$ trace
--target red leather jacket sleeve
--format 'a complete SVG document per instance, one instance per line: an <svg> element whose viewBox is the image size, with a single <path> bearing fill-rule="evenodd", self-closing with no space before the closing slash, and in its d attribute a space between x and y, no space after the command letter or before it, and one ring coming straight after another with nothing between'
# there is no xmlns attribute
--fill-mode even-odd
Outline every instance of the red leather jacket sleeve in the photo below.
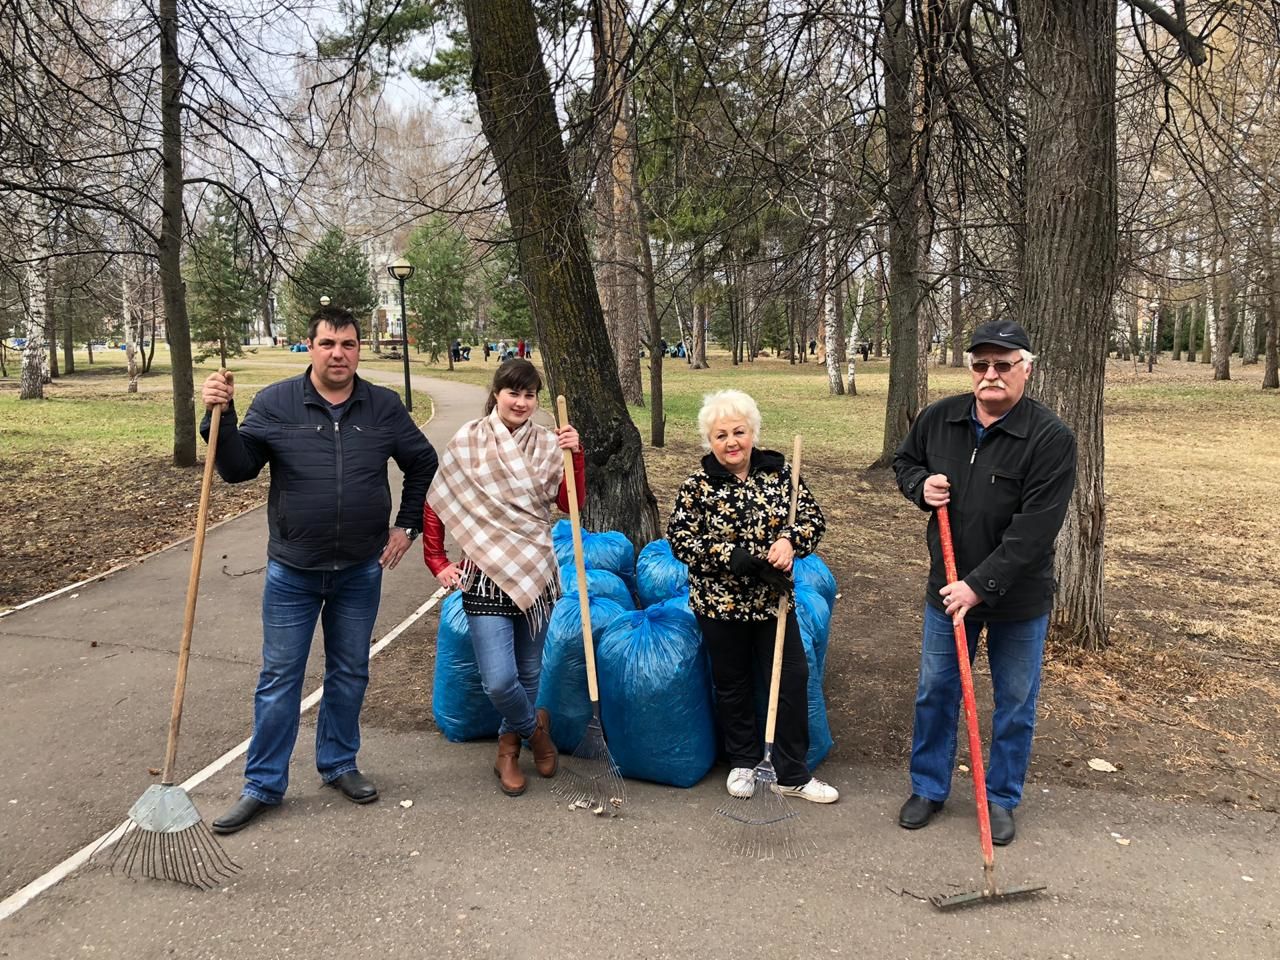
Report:
<svg viewBox="0 0 1280 960"><path fill-rule="evenodd" d="M422 534L424 557L425 562L433 575L437 574L451 563L445 553L445 533L442 521L429 504L424 504Z"/></svg>
<svg viewBox="0 0 1280 960"><path fill-rule="evenodd" d="M582 448L572 454L577 498L579 506L583 504L586 493L585 468L585 458ZM569 513L568 489L564 479L562 479L557 496L557 504L561 512Z"/></svg>

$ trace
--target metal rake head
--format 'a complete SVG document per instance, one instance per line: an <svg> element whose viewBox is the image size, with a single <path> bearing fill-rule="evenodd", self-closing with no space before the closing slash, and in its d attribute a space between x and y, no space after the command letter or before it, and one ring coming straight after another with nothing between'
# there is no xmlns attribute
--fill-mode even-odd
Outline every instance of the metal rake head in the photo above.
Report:
<svg viewBox="0 0 1280 960"><path fill-rule="evenodd" d="M131 824L112 847L107 863L109 873L120 872L131 878L143 877L181 883L202 889L212 889L234 876L241 869L225 852L203 821L184 789L174 786L152 785L130 810Z"/></svg>
<svg viewBox="0 0 1280 960"><path fill-rule="evenodd" d="M552 786L553 793L569 802L570 807L588 809L600 816L605 813L618 815L626 801L626 787L617 765L608 749L599 720L593 717L588 723L582 740L571 756L562 756L560 770Z"/></svg>
<svg viewBox="0 0 1280 960"><path fill-rule="evenodd" d="M815 844L804 835L798 815L785 798L773 789L777 783L776 774L771 764L767 762L755 768L753 793L747 798L731 798L714 810L714 820L729 829L728 849L735 855L757 860L800 859L815 848Z"/></svg>

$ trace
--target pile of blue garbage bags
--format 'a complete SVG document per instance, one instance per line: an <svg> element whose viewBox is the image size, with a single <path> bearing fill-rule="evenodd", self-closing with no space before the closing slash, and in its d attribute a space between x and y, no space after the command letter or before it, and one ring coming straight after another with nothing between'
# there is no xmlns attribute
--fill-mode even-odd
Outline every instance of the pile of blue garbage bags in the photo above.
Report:
<svg viewBox="0 0 1280 960"><path fill-rule="evenodd" d="M620 532L583 532L589 611L593 635L603 723L610 750L624 776L683 787L697 784L715 764L719 746L710 665L698 624L689 607L688 568L674 557L667 540L652 541L637 554ZM565 591L552 613L547 630L538 702L552 714L552 735L560 750L575 750L592 715L586 679L580 603L569 521L561 520L552 531ZM458 592L448 595L441 608L433 689L433 720L450 741L496 738L500 719L482 689ZM795 561L796 611L809 668L809 768L814 770L833 747L823 692L824 668L837 586L831 570L815 555ZM762 677L758 713L763 728L767 677Z"/></svg>

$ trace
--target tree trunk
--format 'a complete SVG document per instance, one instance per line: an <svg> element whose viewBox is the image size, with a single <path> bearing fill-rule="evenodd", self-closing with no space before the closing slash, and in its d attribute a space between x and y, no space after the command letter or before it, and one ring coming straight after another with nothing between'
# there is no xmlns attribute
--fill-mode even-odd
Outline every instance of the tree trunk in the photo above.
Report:
<svg viewBox="0 0 1280 960"><path fill-rule="evenodd" d="M838 294L838 283L835 278L834 243L824 223L820 254L819 269L820 293L819 297L820 317L823 333L826 370L830 394L839 396L844 394L844 386L839 361L839 346L843 338L842 320ZM825 222L827 202L824 185L823 192L823 217Z"/></svg>
<svg viewBox="0 0 1280 960"><path fill-rule="evenodd" d="M59 378L58 351L59 330L58 321L54 307L55 300L50 289L46 288L47 303L46 310L46 324L45 333L49 354L47 360L47 364L50 380ZM56 285L57 279L55 272L53 278Z"/></svg>
<svg viewBox="0 0 1280 960"><path fill-rule="evenodd" d="M1271 206L1265 203L1262 230L1262 249L1264 286L1262 292L1265 304L1265 364L1262 389L1280 389L1280 375L1277 339L1280 332L1280 265L1276 262L1274 241L1275 225Z"/></svg>
<svg viewBox="0 0 1280 960"><path fill-rule="evenodd" d="M1103 564L1105 531L1103 401L1107 343L1116 275L1118 221L1116 175L1116 0L1023 0L1019 5L1028 88L1025 193L1025 239L1020 310L1042 362L1035 365L1032 384L1035 393L1073 429L1078 445L1077 484L1057 545L1056 573L1060 588L1053 620L1055 631L1086 650L1104 647L1108 634L1103 599Z"/></svg>
<svg viewBox="0 0 1280 960"><path fill-rule="evenodd" d="M948 266L951 349L950 365L954 368L960 368L964 366L963 358L965 345L962 312L961 283L961 259L962 237L959 225L951 230Z"/></svg>
<svg viewBox="0 0 1280 960"><path fill-rule="evenodd" d="M567 395L571 419L582 433L587 459L588 494L584 506L584 522L593 530L616 529L640 547L658 537L657 504L647 483L640 436L629 416L605 326L549 81L543 61L533 7L529 0L465 0L464 9L472 53L472 80L482 127L500 177L512 228L518 240L519 261L552 390Z"/></svg>
<svg viewBox="0 0 1280 960"><path fill-rule="evenodd" d="M919 245L920 186L913 148L913 116L912 37L906 21L906 0L886 0L882 7L885 102L884 123L887 157L887 199L889 275L888 281L891 351L888 394L882 451L873 466L888 467L899 444L904 439L918 411L918 310L920 291L918 268Z"/></svg>
<svg viewBox="0 0 1280 960"><path fill-rule="evenodd" d="M636 221L639 227L641 280L643 284L645 308L650 340L650 386L651 446L661 449L665 444L665 416L663 404L663 367L665 356L661 346L662 342L661 316L656 305L656 277L649 237L650 217L639 182L633 179L633 198Z"/></svg>
<svg viewBox="0 0 1280 960"><path fill-rule="evenodd" d="M183 467L196 465L196 425L190 332L180 260L183 220L183 167L181 122L182 72L179 58L177 0L159 0L161 86L162 176L161 228L158 249L160 280L171 357L174 419L173 463Z"/></svg>
<svg viewBox="0 0 1280 960"><path fill-rule="evenodd" d="M1229 266L1229 259L1222 262L1222 273L1214 277L1215 333L1213 348L1213 380L1218 381L1230 380L1230 359L1233 335L1232 326L1232 279Z"/></svg>
<svg viewBox="0 0 1280 960"><path fill-rule="evenodd" d="M124 336L128 383L127 392L132 394L138 391L139 368L138 363L138 345L135 332L142 326L136 316L132 299L132 289L129 282L127 258L121 268L121 290L122 328Z"/></svg>
<svg viewBox="0 0 1280 960"><path fill-rule="evenodd" d="M62 325L63 343L63 372L68 375L75 373L74 349L75 349L73 316L69 299L64 298L63 302L66 306L65 319Z"/></svg>
<svg viewBox="0 0 1280 960"><path fill-rule="evenodd" d="M639 359L639 291L638 242L634 201L635 145L631 128L631 104L626 82L626 62L630 47L625 0L596 0L593 23L596 81L600 96L596 113L604 131L599 139L604 153L600 166L602 183L597 202L601 212L602 258L608 265L605 275L607 328L615 354L623 394L629 404L644 405Z"/></svg>
<svg viewBox="0 0 1280 960"><path fill-rule="evenodd" d="M34 241L28 253L30 259L26 267L26 287L25 344L22 357L19 398L23 400L44 399L44 366L47 360L45 345L46 277L48 252L45 223L47 218L43 203L32 201L31 206L35 231Z"/></svg>
<svg viewBox="0 0 1280 960"><path fill-rule="evenodd" d="M1195 363L1197 358L1197 339L1201 308L1200 300L1197 296L1188 304L1187 345L1186 361L1190 364Z"/></svg>

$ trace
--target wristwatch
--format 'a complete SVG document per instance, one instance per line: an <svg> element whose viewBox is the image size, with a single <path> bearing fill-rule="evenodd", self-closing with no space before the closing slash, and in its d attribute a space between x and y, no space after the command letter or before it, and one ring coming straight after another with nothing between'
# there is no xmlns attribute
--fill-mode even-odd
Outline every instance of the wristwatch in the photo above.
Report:
<svg viewBox="0 0 1280 960"><path fill-rule="evenodd" d="M411 543L420 535L420 530L412 527L406 527L401 529Z"/></svg>

